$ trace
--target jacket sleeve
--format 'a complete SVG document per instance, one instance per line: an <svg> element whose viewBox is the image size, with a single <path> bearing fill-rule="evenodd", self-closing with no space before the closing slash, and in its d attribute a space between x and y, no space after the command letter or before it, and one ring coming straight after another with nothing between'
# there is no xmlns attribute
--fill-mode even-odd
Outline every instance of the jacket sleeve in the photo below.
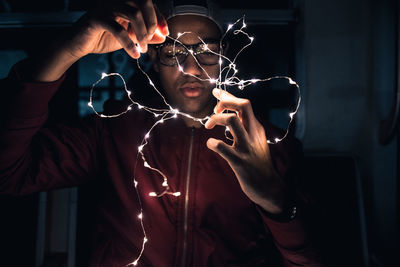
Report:
<svg viewBox="0 0 400 267"><path fill-rule="evenodd" d="M272 217L260 207L256 207L263 221L267 231L270 232L278 249L283 257L284 265L288 267L297 266L317 267L324 266L319 254L313 245L310 239L309 232L305 223L302 210L304 204L301 198L297 197L298 201L296 201L297 213L294 219L290 220L278 220ZM301 172L301 166L303 158L303 150L300 142L289 134L283 141L275 145L270 145L271 156L275 167L279 174L291 188L290 192L299 192L298 184L302 182L297 179ZM283 136L279 131L269 126L263 126L267 129L271 129L266 133L272 135Z"/></svg>
<svg viewBox="0 0 400 267"><path fill-rule="evenodd" d="M0 192L15 195L22 195L35 192L65 187L75 186L93 178L95 173L97 157L97 142L99 138L96 129L96 120L86 124L82 123L73 126L57 125L49 127L44 126L47 119L48 103L51 98L63 81L64 76L53 82L24 82L19 76L17 63L11 71L8 77L0 81L0 109L1 113L0 122Z"/></svg>

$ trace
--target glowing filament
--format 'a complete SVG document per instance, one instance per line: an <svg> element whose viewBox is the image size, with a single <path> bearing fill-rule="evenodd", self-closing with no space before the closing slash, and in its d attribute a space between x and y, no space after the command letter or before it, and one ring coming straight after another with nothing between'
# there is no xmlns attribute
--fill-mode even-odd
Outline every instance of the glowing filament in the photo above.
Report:
<svg viewBox="0 0 400 267"><path fill-rule="evenodd" d="M101 118L106 118L117 117L131 110L135 104L139 110L141 109L154 115L155 118L162 117L155 122L145 135L140 146L138 146L138 155L140 155L143 161L144 167L156 172L163 178L162 186L166 189L161 192L149 192L148 195L152 197L161 197L167 195L178 197L182 194L179 192L171 192L166 175L154 166L150 166L146 160L143 150L148 143L151 131L158 125L173 118L180 116L189 118L204 125L210 117L196 118L188 114L179 111L171 106L159 90L158 90L148 74L142 69L137 59L137 64L141 72L147 77L149 84L161 97L168 109L159 109L143 106L131 98L132 92L128 90L124 78L118 73L102 73L101 78L97 82L93 84L90 93L90 100L87 105ZM251 36L242 29L247 26L243 17L232 24L229 24L226 32L221 39L220 47L222 47L222 41L226 34L242 20L242 28L233 31L234 35L239 34L243 34L250 42L239 51L233 60L223 55L210 50L206 43L199 37L204 46L204 50L210 51L219 57L220 73L217 78L212 78L196 59L197 65L205 72L206 78L200 78L185 72L183 68L179 63L178 59L175 55L175 58L178 70L184 75L191 76L201 82L208 82L215 85L216 88L223 90L237 86L240 90L257 82L267 82L274 79L286 79L290 85L295 85L298 91L298 99L296 107L293 111L289 113L290 120L285 135L279 138L278 137L271 140L266 140L268 144L276 144L285 139L289 131L289 126L298 110L301 100L300 89L297 83L289 77L283 76L278 76L262 79L257 79L243 80L236 76L238 72L236 64L236 59L242 51L254 41L254 37ZM103 79L110 76L117 76L121 78L127 95L132 103L127 107L125 111L115 115L105 115L96 111L93 105L93 91L95 86ZM148 241L143 223L143 211L141 202L139 201L141 209L138 217L140 220L144 237L141 250L139 254L133 262L127 265L137 265L143 253L146 241ZM191 32L177 33L177 39L167 36L174 41L174 47L177 42L182 44L178 39L183 35ZM225 127L225 136L227 140L235 141L229 135L229 127ZM138 188L138 183L133 176L135 190L140 200ZM160 36L164 36L157 27L155 34ZM137 44L135 45L138 51L142 53L141 47ZM188 52L193 55L195 53L192 49L188 49ZM226 67L221 66L225 61Z"/></svg>

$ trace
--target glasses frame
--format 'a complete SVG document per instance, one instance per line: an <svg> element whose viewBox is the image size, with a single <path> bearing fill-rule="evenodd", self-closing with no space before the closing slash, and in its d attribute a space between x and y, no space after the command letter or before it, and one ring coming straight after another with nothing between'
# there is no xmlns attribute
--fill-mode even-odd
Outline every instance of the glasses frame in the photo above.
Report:
<svg viewBox="0 0 400 267"><path fill-rule="evenodd" d="M208 45L209 44L216 44L218 45L220 50L219 53L221 53L225 47L225 44L217 40L212 40L210 41L200 42L196 44L191 45L187 45L179 42L175 43L175 45L178 45L183 47L187 50L186 51L185 57L182 62L177 61L176 56L174 56L175 58L175 63L172 65L163 63L161 60L160 55L161 48L167 45L174 45L174 43L175 42L165 42L161 44L153 46L157 52L157 56L160 63L161 64L165 66L171 66L169 67L177 66L179 62L180 65L184 63L189 55L189 54L193 55L198 63L203 66L213 66L219 64L219 62L217 62L213 64L207 64L201 63L197 57L197 55L202 53L195 53L197 52L190 53L189 50L196 51L196 50L200 45L204 44Z"/></svg>

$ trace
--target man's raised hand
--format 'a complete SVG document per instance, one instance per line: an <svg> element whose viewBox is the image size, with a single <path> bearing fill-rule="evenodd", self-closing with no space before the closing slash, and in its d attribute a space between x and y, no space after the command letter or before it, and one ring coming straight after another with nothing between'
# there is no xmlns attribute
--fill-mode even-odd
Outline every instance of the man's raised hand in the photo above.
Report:
<svg viewBox="0 0 400 267"><path fill-rule="evenodd" d="M204 126L208 129L212 129L215 125L220 125L228 128L233 137L233 144L229 145L221 140L210 138L207 142L207 147L222 156L228 163L234 172L243 191L253 202L259 205L268 212L274 214L280 214L283 210L285 203L287 192L287 187L282 179L276 172L272 163L270 152L264 129L254 115L250 101L247 99L238 98L223 90L217 89L213 89L213 95L219 100L214 109L214 113ZM226 113L223 111L233 111L233 113Z"/></svg>
<svg viewBox="0 0 400 267"><path fill-rule="evenodd" d="M109 1L109 3L95 8L84 15L75 25L72 38L67 47L71 54L77 58L80 58L90 53L108 53L123 48L132 58L140 58L140 52L147 52L147 43L161 43L165 40L165 36L168 35L168 29L166 21L150 0L143 0L141 1ZM136 45L140 45L140 50Z"/></svg>
<svg viewBox="0 0 400 267"><path fill-rule="evenodd" d="M133 58L140 58L140 52L147 52L147 44L152 43L162 43L168 34L168 29L166 21L159 11L156 9L151 0L129 1L113 1L109 0L106 4L99 6L88 12L75 23L70 32L54 42L50 48L43 49L42 53L31 58L25 62L22 68L22 77L27 80L47 82L55 81L61 77L69 67L81 58L90 53L106 53L115 51L122 48ZM140 45L140 50L136 45Z"/></svg>

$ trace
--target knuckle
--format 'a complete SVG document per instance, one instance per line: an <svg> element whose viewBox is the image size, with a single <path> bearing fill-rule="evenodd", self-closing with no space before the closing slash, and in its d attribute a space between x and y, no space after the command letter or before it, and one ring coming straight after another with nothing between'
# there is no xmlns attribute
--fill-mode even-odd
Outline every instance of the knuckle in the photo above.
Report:
<svg viewBox="0 0 400 267"><path fill-rule="evenodd" d="M251 105L251 101L248 99L245 98L241 100L241 105L245 107L246 106L250 106Z"/></svg>
<svg viewBox="0 0 400 267"><path fill-rule="evenodd" d="M126 49L131 50L132 50L136 49L135 44L131 41L129 41L126 45Z"/></svg>
<svg viewBox="0 0 400 267"><path fill-rule="evenodd" d="M156 21L153 20L148 23L148 27L149 31L155 31L155 30L157 26L157 25Z"/></svg>
<svg viewBox="0 0 400 267"><path fill-rule="evenodd" d="M235 121L237 118L236 114L231 114L227 119L227 123L230 125L234 123L235 123Z"/></svg>

